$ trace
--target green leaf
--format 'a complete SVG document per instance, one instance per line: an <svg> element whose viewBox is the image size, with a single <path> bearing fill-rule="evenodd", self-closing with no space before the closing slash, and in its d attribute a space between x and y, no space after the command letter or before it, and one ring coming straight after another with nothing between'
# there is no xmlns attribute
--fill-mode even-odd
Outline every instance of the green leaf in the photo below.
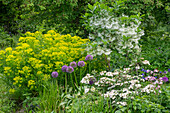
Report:
<svg viewBox="0 0 170 113"><path fill-rule="evenodd" d="M66 102L62 102L58 105L61 106L62 106L68 103Z"/></svg>
<svg viewBox="0 0 170 113"><path fill-rule="evenodd" d="M118 110L114 113L122 113L120 112L122 111Z"/></svg>
<svg viewBox="0 0 170 113"><path fill-rule="evenodd" d="M136 106L133 106L133 109L136 110L137 109Z"/></svg>

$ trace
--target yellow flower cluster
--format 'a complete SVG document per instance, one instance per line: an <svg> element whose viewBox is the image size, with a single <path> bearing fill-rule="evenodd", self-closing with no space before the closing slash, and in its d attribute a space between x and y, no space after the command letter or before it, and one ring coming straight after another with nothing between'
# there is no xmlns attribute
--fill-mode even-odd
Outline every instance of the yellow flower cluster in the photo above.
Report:
<svg viewBox="0 0 170 113"><path fill-rule="evenodd" d="M17 76L12 80L14 80L13 85L18 85L20 88L23 81L23 78L19 77L21 76Z"/></svg>
<svg viewBox="0 0 170 113"><path fill-rule="evenodd" d="M35 81L33 80L29 80L28 83L28 87L31 89L33 89L35 85Z"/></svg>
<svg viewBox="0 0 170 113"><path fill-rule="evenodd" d="M12 94L15 92L15 89L9 89L9 93Z"/></svg>
<svg viewBox="0 0 170 113"><path fill-rule="evenodd" d="M25 33L26 37L20 37L18 45L14 50L10 47L0 51L0 69L2 68L4 71L4 75L8 77L13 84L14 85L13 89L10 90L10 92L14 92L16 86L16 90L17 88L18 87L27 88L31 90L35 88L35 83L43 83L43 80L47 80L51 77L51 73L52 71L56 71L60 72L62 66L68 64L73 61L78 61L78 60L83 58L83 61L86 55L81 54L84 49L82 48L82 44L86 45L86 43L91 40L85 39L81 39L81 38L77 36L73 36L73 37L69 34L65 35L61 35L53 30L49 30L46 35L41 33L42 32L37 31L34 33L27 32Z"/></svg>

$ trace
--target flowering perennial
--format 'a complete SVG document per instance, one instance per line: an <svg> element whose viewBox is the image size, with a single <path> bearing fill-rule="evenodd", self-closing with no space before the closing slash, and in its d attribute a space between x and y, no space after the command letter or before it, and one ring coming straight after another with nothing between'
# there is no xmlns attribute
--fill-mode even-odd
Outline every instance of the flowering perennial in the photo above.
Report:
<svg viewBox="0 0 170 113"><path fill-rule="evenodd" d="M4 70L4 77L8 78L11 83L13 83L13 89L10 90L10 92L13 92L18 89L18 87L22 88L25 93L30 90L37 91L39 90L39 88L35 88L40 86L40 82L41 84L45 83L43 81L49 80L52 75L52 77L56 77L58 76L57 71L58 73L62 72L60 71L72 73L72 69L71 65L66 71L67 67L65 64L71 63L69 62L74 61L85 58L85 55L80 53L85 50L83 48L82 50L82 45L87 43L90 39L81 39L81 38L77 36L73 36L73 37L69 34L65 35L61 35L53 30L49 30L46 34L41 34L43 33L37 31L34 33L27 32L25 33L26 37L20 37L19 40L18 46L14 49L13 50L10 46L4 50L0 50L0 70ZM74 67L77 65L75 65L70 64ZM55 69L57 72L53 72ZM51 74L52 71L53 73ZM61 69L62 66L62 70Z"/></svg>

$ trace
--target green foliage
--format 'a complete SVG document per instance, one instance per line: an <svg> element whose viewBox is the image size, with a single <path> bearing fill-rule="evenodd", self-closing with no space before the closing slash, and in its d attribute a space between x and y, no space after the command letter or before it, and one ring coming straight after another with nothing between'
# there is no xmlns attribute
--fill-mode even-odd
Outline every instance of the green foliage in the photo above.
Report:
<svg viewBox="0 0 170 113"><path fill-rule="evenodd" d="M165 26L167 28L163 31L169 32L169 24L170 20L169 9L170 4L169 4L168 0L128 0L123 3L125 4L121 9L120 7L121 12L123 12L127 15L129 15L136 14L140 12L140 13L146 15L143 18L143 26L145 30L145 36L148 36L150 32L150 31L161 30L160 28L161 26Z"/></svg>
<svg viewBox="0 0 170 113"><path fill-rule="evenodd" d="M7 86L4 82L4 80L3 82L1 78L0 81L0 112L3 113L9 113L13 111L14 107L17 107L15 105L15 101L10 99L10 94L9 96L8 90L9 86ZM2 74L0 74L0 79L2 76Z"/></svg>
<svg viewBox="0 0 170 113"><path fill-rule="evenodd" d="M141 57L143 57L148 60L150 61L150 62L153 66L153 68L157 68L162 70L166 70L168 69L170 65L170 60L169 62L170 56L170 50L169 52L170 44L170 37L169 33L165 32L162 37L160 33L159 35L157 32L157 36L151 36L146 38L142 40L141 39L142 47L142 52Z"/></svg>
<svg viewBox="0 0 170 113"><path fill-rule="evenodd" d="M40 107L38 111L55 112L61 112L63 108L62 108L61 104L66 102L65 98L66 99L67 99L67 95L64 94L64 92L63 88L60 88L63 86L58 85L58 80L54 80L50 83L46 83L48 84L45 86L48 86L44 88L43 91L40 91L38 101L38 103L37 103ZM72 92L68 92L69 95Z"/></svg>
<svg viewBox="0 0 170 113"><path fill-rule="evenodd" d="M145 95L141 96L136 96L134 100L133 101L129 101L128 106L123 108L127 110L127 111L131 111L132 113L137 111L141 113L149 112L152 113L158 112L159 113L164 112L162 113L167 113L169 112L168 108L169 110L169 106L170 98L169 99L170 94L168 90L164 90L163 92L158 95L158 94ZM119 109L122 111L122 108Z"/></svg>
<svg viewBox="0 0 170 113"><path fill-rule="evenodd" d="M4 48L9 46L12 47L16 46L17 40L16 42L16 37L18 36L14 36L12 38L6 31L5 32L3 27L0 27L0 49L4 49Z"/></svg>
<svg viewBox="0 0 170 113"><path fill-rule="evenodd" d="M86 43L89 39L81 39L81 38L77 36L71 37L70 33L66 35L61 35L53 30L49 30L46 34L41 34L43 33L36 31L38 32L33 33L27 32L25 37L20 37L18 45L14 50L10 47L0 51L1 60L0 61L0 71L3 71L4 76L1 78L12 88L8 91L12 94L14 94L14 99L22 100L27 96L23 95L28 93L32 96L37 96L39 91L41 91L44 85L44 82L49 80L52 78L50 74L54 71L58 72L60 76L57 78L60 78L60 84L64 84L64 76L61 71L61 67L64 65L68 65L70 62L79 60L84 59L85 54L81 54L81 53L84 49L81 48L81 45Z"/></svg>

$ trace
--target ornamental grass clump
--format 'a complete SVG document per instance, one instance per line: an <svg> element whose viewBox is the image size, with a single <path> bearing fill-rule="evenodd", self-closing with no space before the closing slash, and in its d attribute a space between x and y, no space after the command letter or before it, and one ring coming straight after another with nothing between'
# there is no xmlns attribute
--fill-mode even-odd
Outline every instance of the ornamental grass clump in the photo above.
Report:
<svg viewBox="0 0 170 113"><path fill-rule="evenodd" d="M61 35L53 30L49 30L46 34L41 34L43 33L37 31L34 33L26 32L24 37L19 37L19 42L17 47L13 49L10 47L0 51L0 70L3 70L3 78L7 84L7 85L11 87L11 89L15 90L16 92L19 91L21 95L20 96L25 93L29 93L36 94L42 89L45 84L45 82L49 80L53 77L57 77L57 74L52 74L52 76L51 77L51 72L56 71L60 75L61 71L66 72L66 67L67 66L61 67L66 64L70 63L72 61L77 61L80 59L85 58L85 54L80 54L85 50L81 47L85 47L82 45L85 44L90 40L86 39L81 39L81 38L77 36L73 36L73 37L69 34L65 35ZM65 77L59 76L58 77L59 82L63 83ZM70 69L69 72L71 72Z"/></svg>

